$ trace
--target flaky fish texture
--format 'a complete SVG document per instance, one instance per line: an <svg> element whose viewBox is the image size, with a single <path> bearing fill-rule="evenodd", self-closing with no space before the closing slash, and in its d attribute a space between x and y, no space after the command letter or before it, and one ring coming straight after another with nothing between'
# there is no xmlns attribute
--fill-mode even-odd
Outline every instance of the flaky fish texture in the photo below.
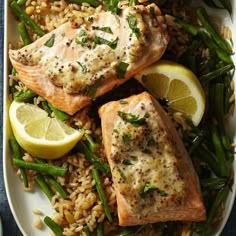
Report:
<svg viewBox="0 0 236 236"><path fill-rule="evenodd" d="M146 92L122 100L110 102L102 106L99 111L102 124L102 132L106 155L111 169L117 200L119 223L122 226L140 225L150 223L172 221L202 221L206 219L206 214L204 205L201 196L199 182L190 158L178 133L169 117L156 100Z"/></svg>
<svg viewBox="0 0 236 236"><path fill-rule="evenodd" d="M17 71L20 80L29 88L50 102L59 109L66 112L71 115L91 102L95 98L107 92L125 82L135 74L156 61L161 58L168 44L168 35L164 19L159 9L154 3L147 6L139 5L125 8L117 15L103 11L95 14L85 19L84 23L80 25L70 22L66 23L29 45L17 50L9 50L9 56L12 64Z"/></svg>

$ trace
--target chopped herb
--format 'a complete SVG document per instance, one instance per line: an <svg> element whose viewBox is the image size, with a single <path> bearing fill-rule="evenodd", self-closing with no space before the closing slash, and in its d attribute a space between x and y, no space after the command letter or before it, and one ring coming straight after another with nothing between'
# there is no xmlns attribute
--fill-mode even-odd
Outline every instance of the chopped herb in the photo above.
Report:
<svg viewBox="0 0 236 236"><path fill-rule="evenodd" d="M129 0L129 6L135 6L136 4L136 0Z"/></svg>
<svg viewBox="0 0 236 236"><path fill-rule="evenodd" d="M83 74L87 72L87 67L79 62L78 60L77 62L80 66L81 67L81 71Z"/></svg>
<svg viewBox="0 0 236 236"><path fill-rule="evenodd" d="M123 171L119 168L117 168L118 172L119 172L121 177L122 177L122 179L126 180L126 177Z"/></svg>
<svg viewBox="0 0 236 236"><path fill-rule="evenodd" d="M78 37L86 36L87 34L86 35L86 30L85 29L81 29L78 35Z"/></svg>
<svg viewBox="0 0 236 236"><path fill-rule="evenodd" d="M129 133L123 133L122 138L124 143L125 143L129 140L131 139L131 134Z"/></svg>
<svg viewBox="0 0 236 236"><path fill-rule="evenodd" d="M65 37L65 33L62 33L61 36L64 37Z"/></svg>
<svg viewBox="0 0 236 236"><path fill-rule="evenodd" d="M156 17L155 11L154 7L150 7L149 11L150 9L150 13L155 19Z"/></svg>
<svg viewBox="0 0 236 236"><path fill-rule="evenodd" d="M113 132L119 134L119 131L116 129L114 129Z"/></svg>
<svg viewBox="0 0 236 236"><path fill-rule="evenodd" d="M50 38L48 39L44 45L48 47L52 47L54 45L55 35L56 34L52 34Z"/></svg>
<svg viewBox="0 0 236 236"><path fill-rule="evenodd" d="M151 154L152 153L151 150L146 148L147 149L142 150L143 153L147 154Z"/></svg>
<svg viewBox="0 0 236 236"><path fill-rule="evenodd" d="M142 191L139 193L141 198L145 198L147 195L148 194L154 191L155 190L157 190L157 187L153 185L146 183L145 184Z"/></svg>
<svg viewBox="0 0 236 236"><path fill-rule="evenodd" d="M129 65L129 64L122 61L118 64L118 65L116 69L116 72L117 78L121 79L125 77L126 72Z"/></svg>
<svg viewBox="0 0 236 236"><path fill-rule="evenodd" d="M129 159L125 159L121 162L125 165L133 165Z"/></svg>
<svg viewBox="0 0 236 236"><path fill-rule="evenodd" d="M93 31L94 30L98 30L112 34L113 34L113 33L110 27L102 27L92 26Z"/></svg>
<svg viewBox="0 0 236 236"><path fill-rule="evenodd" d="M141 118L138 116L134 115L130 113L126 113L121 111L118 111L118 116L127 123L129 123L136 127L138 127L142 125L146 124L146 118L145 116Z"/></svg>
<svg viewBox="0 0 236 236"><path fill-rule="evenodd" d="M167 195L167 193L165 191L161 190L154 185L148 184L150 183L145 183L143 190L139 193L141 198L143 198L147 197L147 194L152 193L150 192L157 191L160 195L162 197L168 196Z"/></svg>
<svg viewBox="0 0 236 236"><path fill-rule="evenodd" d="M88 37L85 29L81 29L79 33L77 38L75 40L76 44L81 44L79 45L84 46L86 45L88 41Z"/></svg>
<svg viewBox="0 0 236 236"><path fill-rule="evenodd" d="M128 104L128 102L122 99L120 100L120 104Z"/></svg>
<svg viewBox="0 0 236 236"><path fill-rule="evenodd" d="M104 0L103 3L105 7L106 12L107 11L110 11L114 14L120 14L118 13L122 10L118 7L118 4L120 0Z"/></svg>
<svg viewBox="0 0 236 236"><path fill-rule="evenodd" d="M103 38L96 36L93 40L94 43L100 45L104 44L107 45L113 49L116 49L118 40L118 36L115 40L111 41L107 40Z"/></svg>
<svg viewBox="0 0 236 236"><path fill-rule="evenodd" d="M92 17L88 17L88 21L91 22L93 22L94 18Z"/></svg>
<svg viewBox="0 0 236 236"><path fill-rule="evenodd" d="M84 94L89 96L93 99L95 98L97 90L101 83L103 79L103 76L100 76L96 82L95 83L95 84L88 86L85 88Z"/></svg>
<svg viewBox="0 0 236 236"><path fill-rule="evenodd" d="M130 28L135 35L136 35L137 39L140 37L140 30L141 29L137 28L137 20L135 16L131 14L129 14L127 18L128 23Z"/></svg>

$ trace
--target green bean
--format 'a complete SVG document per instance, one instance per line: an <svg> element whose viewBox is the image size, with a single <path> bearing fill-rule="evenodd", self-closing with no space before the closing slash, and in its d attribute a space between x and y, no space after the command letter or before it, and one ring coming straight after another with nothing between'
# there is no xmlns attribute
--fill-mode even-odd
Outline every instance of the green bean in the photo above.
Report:
<svg viewBox="0 0 236 236"><path fill-rule="evenodd" d="M196 148L201 144L205 137L204 135L197 135L192 142L192 144L188 150L189 154L190 156Z"/></svg>
<svg viewBox="0 0 236 236"><path fill-rule="evenodd" d="M211 39L204 31L199 31L199 34L205 44L212 52L216 53L217 57L221 60L229 64L232 64L233 62L231 57L221 48L212 40Z"/></svg>
<svg viewBox="0 0 236 236"><path fill-rule="evenodd" d="M86 224L83 228L83 232L85 232L86 236L91 236L91 233L89 228Z"/></svg>
<svg viewBox="0 0 236 236"><path fill-rule="evenodd" d="M99 222L97 228L97 234L95 235L100 236L104 236L103 227L103 223L101 222Z"/></svg>
<svg viewBox="0 0 236 236"><path fill-rule="evenodd" d="M69 198L68 197L68 196L66 192L65 192L63 188L57 181L53 176L46 175L45 177L48 183L55 188L55 189L63 199Z"/></svg>
<svg viewBox="0 0 236 236"><path fill-rule="evenodd" d="M18 29L18 31L20 35L23 42L24 46L29 45L31 42L29 35L29 34L25 25L23 22L20 22L17 27Z"/></svg>
<svg viewBox="0 0 236 236"><path fill-rule="evenodd" d="M10 136L9 143L10 147L13 153L13 158L15 159L22 160L22 155L21 148L14 136L12 136L11 138ZM27 174L25 169L20 167L20 171L23 181L25 187L28 188L29 184L28 186L28 181Z"/></svg>
<svg viewBox="0 0 236 236"><path fill-rule="evenodd" d="M181 26L184 30L194 36L196 36L198 33L198 28L191 24L190 24L187 22L183 20L176 18L175 17L175 22Z"/></svg>
<svg viewBox="0 0 236 236"><path fill-rule="evenodd" d="M62 228L55 222L49 217L47 215L44 219L45 224L54 232L56 236L64 236Z"/></svg>
<svg viewBox="0 0 236 236"><path fill-rule="evenodd" d="M59 120L64 121L68 119L69 117L69 115L53 106L52 104L48 102L48 105L51 110L52 110L55 115Z"/></svg>
<svg viewBox="0 0 236 236"><path fill-rule="evenodd" d="M197 157L201 160L205 162L215 175L220 177L221 175L220 168L217 162L215 154L210 151L205 145L201 145L196 151L197 155Z"/></svg>
<svg viewBox="0 0 236 236"><path fill-rule="evenodd" d="M48 105L48 102L46 101L42 101L42 108L47 112L50 117L51 114L51 110Z"/></svg>
<svg viewBox="0 0 236 236"><path fill-rule="evenodd" d="M225 186L227 182L227 178L210 178L206 179L200 179L201 186L204 187L208 188L210 187L217 188L221 188L224 184Z"/></svg>
<svg viewBox="0 0 236 236"><path fill-rule="evenodd" d="M208 212L207 217L206 225L210 225L212 222L214 218L218 208L222 202L223 201L225 200L226 196L227 196L229 191L229 187L227 185L224 187L219 191L218 191L210 208Z"/></svg>
<svg viewBox="0 0 236 236"><path fill-rule="evenodd" d="M110 172L110 170L109 166L105 163L101 162L101 160L93 153L92 153L83 141L80 141L76 146L77 150L83 153L88 161L92 164L99 170L104 173L106 173Z"/></svg>
<svg viewBox="0 0 236 236"><path fill-rule="evenodd" d="M23 6L26 2L28 0L17 0L17 4L21 6Z"/></svg>
<svg viewBox="0 0 236 236"><path fill-rule="evenodd" d="M224 112L224 84L222 83L217 83L214 85L215 89L215 96L214 101L215 115L217 120L220 127L221 128L223 128Z"/></svg>
<svg viewBox="0 0 236 236"><path fill-rule="evenodd" d="M199 7L196 12L198 17L201 22L203 26L212 37L213 39L219 47L225 51L229 54L233 53L232 52L232 49L230 48L228 44L218 33L215 29L213 25L211 23L206 12L206 11L203 7Z"/></svg>
<svg viewBox="0 0 236 236"><path fill-rule="evenodd" d="M95 0L66 0L66 2L70 3L79 4L77 5L82 5L83 3L87 3L92 6L94 7L98 7L100 5L99 1Z"/></svg>
<svg viewBox="0 0 236 236"><path fill-rule="evenodd" d="M95 181L96 185L97 193L98 191L99 198L102 203L104 210L105 214L107 217L110 223L111 221L112 223L112 219L108 205L104 192L100 178L97 169L93 168L95 169L92 169L92 176Z"/></svg>
<svg viewBox="0 0 236 236"><path fill-rule="evenodd" d="M30 89L25 90L27 91L18 91L13 94L14 100L18 102L24 102L28 101L37 95L35 92Z"/></svg>
<svg viewBox="0 0 236 236"><path fill-rule="evenodd" d="M97 148L97 146L94 142L91 136L85 133L86 140L86 144L90 150L91 151L94 153L96 152Z"/></svg>
<svg viewBox="0 0 236 236"><path fill-rule="evenodd" d="M235 68L233 64L230 64L226 65L220 68L210 72L206 74L199 77L199 80L202 82L207 82L219 77L220 76L221 76L227 73L233 69Z"/></svg>
<svg viewBox="0 0 236 236"><path fill-rule="evenodd" d="M52 165L46 164L28 162L16 159L15 157L13 160L13 164L17 166L22 167L28 169L34 170L39 172L49 174L55 176L63 176L67 173L68 169L66 168Z"/></svg>
<svg viewBox="0 0 236 236"><path fill-rule="evenodd" d="M68 198L67 194L61 185L57 181L53 176L49 175L46 175L44 176L46 180L49 184L50 186L54 187L54 189L58 192L61 197L65 199ZM47 163L44 159L36 158L34 158L37 163L39 163L43 164Z"/></svg>
<svg viewBox="0 0 236 236"><path fill-rule="evenodd" d="M218 127L215 125L213 125L212 128L212 142L214 146L215 152L217 157L218 165L220 169L221 178L222 177L228 177L229 175L229 170L226 158L221 139L219 135Z"/></svg>
<svg viewBox="0 0 236 236"><path fill-rule="evenodd" d="M34 180L35 180L35 181L38 185L48 198L51 202L53 195L54 197L54 193L53 193L45 180L45 177L39 174L39 175L36 176Z"/></svg>
<svg viewBox="0 0 236 236"><path fill-rule="evenodd" d="M10 7L15 14L26 24L31 28L33 32L40 36L42 36L46 33L30 18L31 17L27 15L21 8L17 3L16 1L12 1L10 4Z"/></svg>
<svg viewBox="0 0 236 236"><path fill-rule="evenodd" d="M121 232L120 232L118 236L133 236L141 230L144 226L143 225L139 225L137 226L125 227L125 229Z"/></svg>

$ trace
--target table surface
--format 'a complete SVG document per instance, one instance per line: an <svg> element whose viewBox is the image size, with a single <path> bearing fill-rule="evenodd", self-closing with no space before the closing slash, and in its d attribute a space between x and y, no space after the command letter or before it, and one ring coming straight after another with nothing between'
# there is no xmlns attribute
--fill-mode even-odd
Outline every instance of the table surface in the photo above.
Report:
<svg viewBox="0 0 236 236"><path fill-rule="evenodd" d="M14 220L10 210L6 196L5 190L4 186L3 175L2 161L0 161L0 215L2 218L4 234L2 235L11 236L20 236L21 234ZM4 8L3 0L0 0L0 54L0 80L1 78L0 87L0 92L1 90L0 97L0 114L2 114L3 106L2 102L3 88L3 28L4 30L3 21L3 6ZM235 204L233 209L232 210L229 220L222 234L222 236L232 236L236 235L236 204ZM0 160L2 160L2 130L0 133L1 145L0 143L1 153ZM3 126L2 123L2 116L0 116L0 117L1 127Z"/></svg>

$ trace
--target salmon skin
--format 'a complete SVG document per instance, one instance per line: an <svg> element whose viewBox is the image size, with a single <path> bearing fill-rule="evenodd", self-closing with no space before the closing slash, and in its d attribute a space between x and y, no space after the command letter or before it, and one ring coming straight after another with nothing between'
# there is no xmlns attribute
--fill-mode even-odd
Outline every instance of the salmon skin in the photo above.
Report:
<svg viewBox="0 0 236 236"><path fill-rule="evenodd" d="M146 92L118 101L113 101L104 105L99 109L102 125L102 132L106 155L111 169L117 200L117 204L119 221L119 225L124 226L140 225L150 223L172 221L201 221L206 219L205 208L201 196L198 178L195 172L194 168L182 141L177 132L171 120L156 100Z"/></svg>
<svg viewBox="0 0 236 236"><path fill-rule="evenodd" d="M80 25L68 22L60 26L31 44L18 50L9 50L9 56L12 64L17 71L20 81L35 92L50 102L59 109L66 112L71 115L91 102L95 98L107 92L125 82L135 74L156 61L162 56L168 43L168 35L164 19L159 9L155 4L146 6L140 5L124 8L119 15L115 15L109 12L102 11L89 17Z"/></svg>

